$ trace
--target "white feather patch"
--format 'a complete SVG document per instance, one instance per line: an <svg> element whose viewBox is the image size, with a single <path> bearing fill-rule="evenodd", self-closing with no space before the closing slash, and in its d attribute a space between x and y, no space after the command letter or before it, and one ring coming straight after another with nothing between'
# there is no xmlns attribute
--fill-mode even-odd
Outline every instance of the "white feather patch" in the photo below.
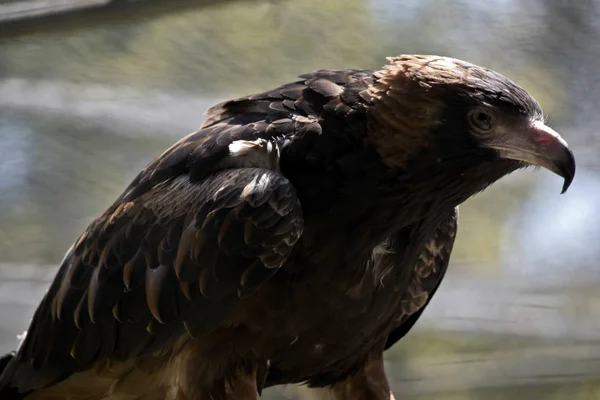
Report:
<svg viewBox="0 0 600 400"><path fill-rule="evenodd" d="M232 142L229 146L229 156L221 164L228 167L248 167L263 168L275 170L279 170L279 148L277 144L272 141L263 139L258 139L254 141L239 140Z"/></svg>
<svg viewBox="0 0 600 400"><path fill-rule="evenodd" d="M393 261L390 259L386 259L385 256L391 254L396 253L391 246L390 238L388 237L373 248L370 260L368 261L370 266L373 270L373 275L375 282L383 286L383 281L386 275L390 273L394 267Z"/></svg>

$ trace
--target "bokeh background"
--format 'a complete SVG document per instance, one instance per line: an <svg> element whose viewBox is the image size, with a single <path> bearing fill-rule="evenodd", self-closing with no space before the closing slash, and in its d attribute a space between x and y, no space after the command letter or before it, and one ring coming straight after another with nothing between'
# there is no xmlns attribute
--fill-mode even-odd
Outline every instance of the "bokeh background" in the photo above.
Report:
<svg viewBox="0 0 600 400"><path fill-rule="evenodd" d="M561 179L544 170L517 172L461 206L459 234L450 269L440 290L413 331L386 354L388 375L398 399L458 400L493 399L600 399L600 245L600 73L600 3L595 0L454 0L340 0L138 1L0 0L0 353L17 347L16 335L23 331L65 251L92 219L107 207L142 167L165 148L201 124L205 108L223 99L269 89L317 68L378 68L386 62L384 57L404 53L430 53L457 57L496 69L525 87L541 102L553 126L572 145L578 160L577 176L568 194L560 196ZM265 399L317 399L315 394L301 387L268 389ZM68 13L69 8L95 4L99 7Z"/></svg>

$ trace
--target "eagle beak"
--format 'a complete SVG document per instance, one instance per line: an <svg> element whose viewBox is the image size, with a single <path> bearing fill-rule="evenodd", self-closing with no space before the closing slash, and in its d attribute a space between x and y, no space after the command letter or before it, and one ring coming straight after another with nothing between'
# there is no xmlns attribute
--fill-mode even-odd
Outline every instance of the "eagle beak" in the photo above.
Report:
<svg viewBox="0 0 600 400"><path fill-rule="evenodd" d="M500 155L504 158L522 161L532 165L543 167L551 171L564 178L564 182L561 194L566 192L573 180L576 168L575 160L574 156L567 143L558 133L546 125L541 121L534 121L528 128L526 133L513 136L514 142L506 145L494 146Z"/></svg>

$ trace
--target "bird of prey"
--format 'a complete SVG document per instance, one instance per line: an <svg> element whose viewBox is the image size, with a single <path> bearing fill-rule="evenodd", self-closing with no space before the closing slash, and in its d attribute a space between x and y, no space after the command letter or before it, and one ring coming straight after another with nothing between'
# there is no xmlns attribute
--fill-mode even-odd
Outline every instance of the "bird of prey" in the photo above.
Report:
<svg viewBox="0 0 600 400"><path fill-rule="evenodd" d="M200 129L180 140L147 165L106 211L96 218L68 250L17 351L2 358L1 399L85 399L256 400L265 386L301 382L324 391L332 399L392 400L382 363L383 352L411 329L438 288L447 269L457 227L457 206L505 175L526 166L540 166L564 177L563 193L575 175L575 159L566 142L546 124L540 106L525 90L497 72L452 58L420 55L393 56L381 70L318 70L272 90L221 103L209 109Z"/></svg>

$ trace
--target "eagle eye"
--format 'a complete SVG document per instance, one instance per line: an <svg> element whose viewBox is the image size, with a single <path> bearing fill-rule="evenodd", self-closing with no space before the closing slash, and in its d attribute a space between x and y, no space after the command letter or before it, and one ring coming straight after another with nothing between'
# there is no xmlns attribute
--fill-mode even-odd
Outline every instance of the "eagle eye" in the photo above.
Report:
<svg viewBox="0 0 600 400"><path fill-rule="evenodd" d="M487 133L492 129L493 125L493 118L492 114L486 111L479 109L475 109L469 113L469 121L472 127L477 131L481 133Z"/></svg>

